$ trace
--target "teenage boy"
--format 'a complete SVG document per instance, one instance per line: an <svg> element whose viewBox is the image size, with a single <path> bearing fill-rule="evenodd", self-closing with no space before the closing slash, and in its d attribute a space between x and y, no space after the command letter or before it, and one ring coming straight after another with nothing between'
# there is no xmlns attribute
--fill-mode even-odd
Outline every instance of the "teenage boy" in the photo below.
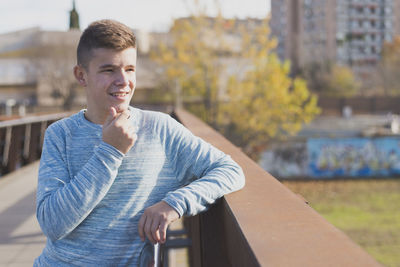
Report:
<svg viewBox="0 0 400 267"><path fill-rule="evenodd" d="M77 50L77 65L73 71L78 83L86 89L87 99L87 108L72 116L52 124L46 132L39 172L37 199L37 219L48 241L42 253L35 261L34 266L139 266L140 257L152 252L153 244L165 242L167 225L184 215L194 215L204 210L217 199L244 186L244 178L242 170L231 158L199 138L194 136L184 127L168 115L157 112L145 111L129 106L136 84L136 39L130 28L118 22L110 20L102 20L93 23L82 33Z"/></svg>

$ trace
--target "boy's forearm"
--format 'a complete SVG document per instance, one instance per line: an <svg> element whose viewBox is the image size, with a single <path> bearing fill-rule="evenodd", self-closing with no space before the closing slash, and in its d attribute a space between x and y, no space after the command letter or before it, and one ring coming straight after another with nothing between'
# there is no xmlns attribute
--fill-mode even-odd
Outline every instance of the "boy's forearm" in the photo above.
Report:
<svg viewBox="0 0 400 267"><path fill-rule="evenodd" d="M188 185L170 193L164 198L164 201L177 210L180 216L187 215L195 215L205 210L220 197L243 188L245 184L245 178L241 167L227 156L222 163L210 170L202 177L194 181Z"/></svg>
<svg viewBox="0 0 400 267"><path fill-rule="evenodd" d="M120 155L113 150L115 156L120 157L119 164L115 162L116 158L110 159L108 155L113 148L104 143L96 148L92 157L77 174L77 175L65 184L58 182L58 186L55 186L57 178L57 171L42 169L39 174L39 183L37 205L37 217L43 231L50 239L55 240L62 238L78 226L90 213L94 208L104 197L111 186L117 174L118 167L122 160L122 154ZM41 183L41 180L51 181L48 183Z"/></svg>

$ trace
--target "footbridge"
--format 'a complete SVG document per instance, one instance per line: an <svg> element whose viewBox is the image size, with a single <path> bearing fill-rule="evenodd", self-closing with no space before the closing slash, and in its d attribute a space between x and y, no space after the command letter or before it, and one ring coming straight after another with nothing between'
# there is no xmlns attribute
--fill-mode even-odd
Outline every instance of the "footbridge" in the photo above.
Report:
<svg viewBox="0 0 400 267"><path fill-rule="evenodd" d="M228 154L242 166L246 177L246 185L244 189L222 198L206 212L184 220L185 229L178 231L171 231L171 235L178 232L177 238L169 238L169 245L160 251L186 246L190 266L306 266L310 267L317 266L381 266L374 259L342 232L328 222L308 205L305 200L292 192L264 170L221 135L196 117L181 108L170 113L194 133ZM67 113L29 117L21 119L0 122L0 162L1 166L0 189L0 266L32 266L33 261L41 252L45 244L45 238L42 234L35 217L35 199L39 157L45 129L51 123L70 114ZM159 255L164 261L163 266L167 266L165 252Z"/></svg>

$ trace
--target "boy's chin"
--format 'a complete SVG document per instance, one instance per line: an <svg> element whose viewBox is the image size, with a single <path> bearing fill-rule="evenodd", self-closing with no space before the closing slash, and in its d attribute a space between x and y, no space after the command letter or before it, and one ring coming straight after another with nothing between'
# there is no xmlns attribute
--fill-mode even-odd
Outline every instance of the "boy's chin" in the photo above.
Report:
<svg viewBox="0 0 400 267"><path fill-rule="evenodd" d="M115 109L117 113L121 113L127 110L128 110L129 105L116 105L118 106L113 106Z"/></svg>

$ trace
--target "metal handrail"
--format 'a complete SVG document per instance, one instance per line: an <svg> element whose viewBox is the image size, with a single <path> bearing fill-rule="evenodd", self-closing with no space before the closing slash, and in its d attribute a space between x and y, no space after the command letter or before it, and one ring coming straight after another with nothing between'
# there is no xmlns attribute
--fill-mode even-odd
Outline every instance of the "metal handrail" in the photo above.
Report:
<svg viewBox="0 0 400 267"><path fill-rule="evenodd" d="M174 114L178 120L196 135L228 154L242 167L246 177L246 185L244 189L226 196L220 200L206 212L191 218L186 218L186 224L192 243L190 250L191 266L329 266L381 266L374 259L342 232L329 223L304 201L269 174L221 135L196 117L182 109L177 109Z"/></svg>
<svg viewBox="0 0 400 267"><path fill-rule="evenodd" d="M41 115L34 115L16 119L3 121L0 121L0 174L3 175L13 171L24 165L40 158L41 151L43 143L46 128L53 122L73 114L70 112Z"/></svg>
<svg viewBox="0 0 400 267"><path fill-rule="evenodd" d="M24 125L41 122L46 121L55 121L71 115L73 113L69 112L64 112L66 113L47 114L43 115L34 115L21 118L17 119L10 120L0 121L0 128L17 126Z"/></svg>

